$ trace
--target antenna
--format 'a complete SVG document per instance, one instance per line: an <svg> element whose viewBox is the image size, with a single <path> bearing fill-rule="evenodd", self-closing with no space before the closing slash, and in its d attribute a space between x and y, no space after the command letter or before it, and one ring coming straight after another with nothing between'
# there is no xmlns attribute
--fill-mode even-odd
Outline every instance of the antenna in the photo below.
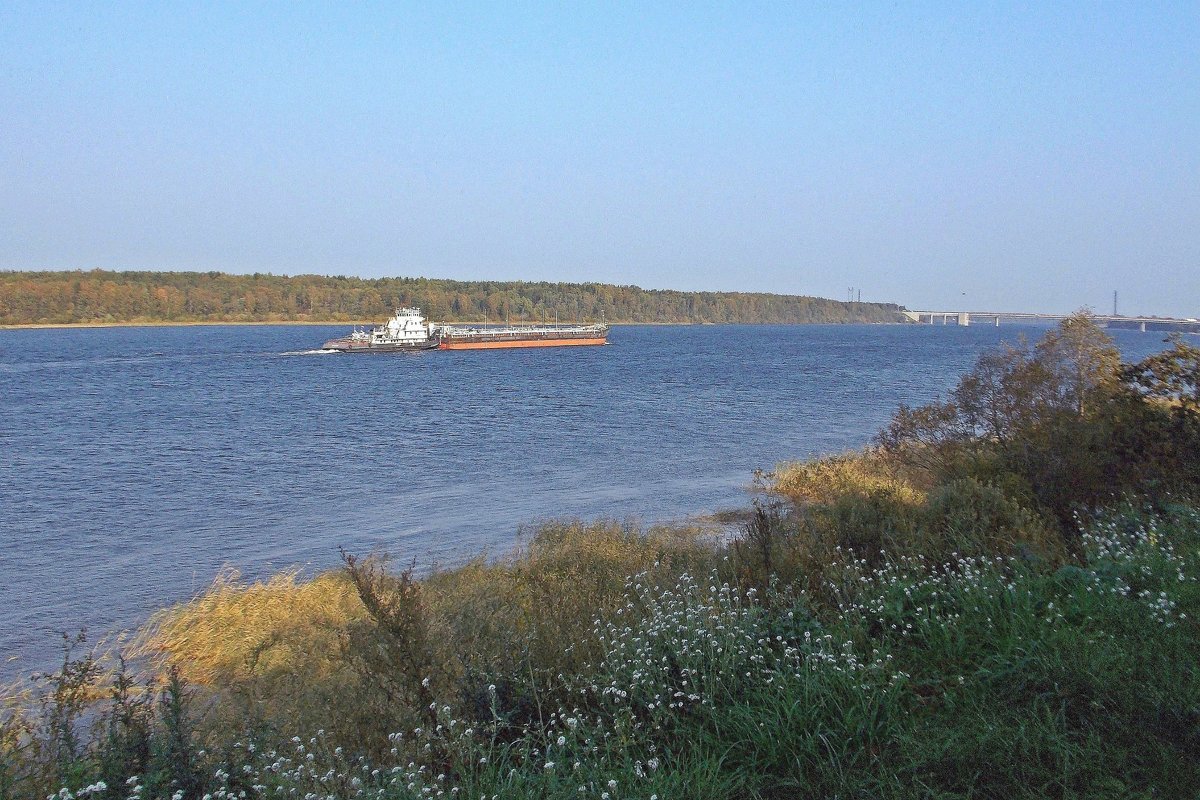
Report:
<svg viewBox="0 0 1200 800"><path fill-rule="evenodd" d="M1113 315L1114 317L1118 316L1118 294L1117 290L1113 290Z"/></svg>

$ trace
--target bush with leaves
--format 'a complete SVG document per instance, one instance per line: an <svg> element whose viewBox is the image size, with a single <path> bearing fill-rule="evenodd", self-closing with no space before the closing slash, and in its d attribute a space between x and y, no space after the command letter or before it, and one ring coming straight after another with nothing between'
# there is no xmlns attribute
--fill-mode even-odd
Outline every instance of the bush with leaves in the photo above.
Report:
<svg viewBox="0 0 1200 800"><path fill-rule="evenodd" d="M1077 312L1031 347L1025 340L985 353L950 393L949 400L914 409L902 407L878 438L883 450L922 480L937 484L968 477L1011 491L1016 500L1054 521L1070 539L1076 511L1110 504L1127 494L1160 496L1169 491L1189 493L1200 483L1196 410L1197 350L1176 337L1173 349L1132 366L1122 364L1112 340L1083 312Z"/></svg>

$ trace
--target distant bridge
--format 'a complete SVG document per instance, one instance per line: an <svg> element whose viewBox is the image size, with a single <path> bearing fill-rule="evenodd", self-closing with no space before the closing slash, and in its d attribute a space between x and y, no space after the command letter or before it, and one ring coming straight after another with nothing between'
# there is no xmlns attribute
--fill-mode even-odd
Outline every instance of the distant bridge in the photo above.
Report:
<svg viewBox="0 0 1200 800"><path fill-rule="evenodd" d="M900 312L914 322L921 324L932 324L968 326L972 324L985 324L999 326L1002 320L1009 323L1032 322L1054 322L1064 320L1068 315L1043 314L1018 312L964 311L905 311ZM1200 333L1200 320L1192 318L1146 317L1092 314L1090 318L1102 327L1148 331L1177 331L1193 333Z"/></svg>

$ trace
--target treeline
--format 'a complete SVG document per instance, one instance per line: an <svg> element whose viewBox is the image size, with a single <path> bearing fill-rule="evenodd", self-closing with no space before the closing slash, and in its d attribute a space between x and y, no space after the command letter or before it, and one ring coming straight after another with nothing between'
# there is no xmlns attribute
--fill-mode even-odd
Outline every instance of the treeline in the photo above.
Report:
<svg viewBox="0 0 1200 800"><path fill-rule="evenodd" d="M558 315L560 320L660 323L873 323L900 321L895 304L851 303L804 296L727 292L687 292L591 283L461 281L407 277L369 279L342 276L253 274L237 275L215 272L123 272L96 270L82 271L0 272L0 325L143 322L179 322L366 321L383 319L400 306L419 306L430 320L441 321L538 321Z"/></svg>

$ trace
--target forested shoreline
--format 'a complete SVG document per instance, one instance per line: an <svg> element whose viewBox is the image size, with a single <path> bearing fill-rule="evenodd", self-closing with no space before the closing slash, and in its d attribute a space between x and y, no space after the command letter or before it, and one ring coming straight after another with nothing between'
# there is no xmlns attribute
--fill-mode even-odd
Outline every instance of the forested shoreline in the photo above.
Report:
<svg viewBox="0 0 1200 800"><path fill-rule="evenodd" d="M548 319L647 323L888 323L902 321L896 304L844 302L814 297L760 293L648 290L633 286L511 281L462 281L416 277L363 278L342 276L253 274L237 275L218 272L144 272L95 270L87 271L0 271L0 325L103 323L268 322L363 321L382 319L399 306L419 306L428 318L437 321L538 321Z"/></svg>

